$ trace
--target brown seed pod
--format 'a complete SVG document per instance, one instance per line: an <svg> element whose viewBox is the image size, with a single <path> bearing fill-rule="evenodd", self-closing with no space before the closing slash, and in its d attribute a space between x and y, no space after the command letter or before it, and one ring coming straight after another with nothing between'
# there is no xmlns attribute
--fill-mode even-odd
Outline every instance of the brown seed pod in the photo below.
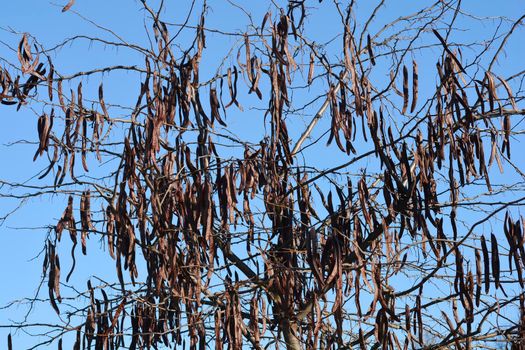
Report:
<svg viewBox="0 0 525 350"><path fill-rule="evenodd" d="M497 290L498 289L500 285L500 264L498 248L498 243L496 238L494 234L491 234L491 250L492 270L492 274L494 278L495 282L495 286Z"/></svg>
<svg viewBox="0 0 525 350"><path fill-rule="evenodd" d="M411 322L410 312L411 314L410 308L407 303L406 305L405 303L405 331L409 333L411 328L410 326Z"/></svg>
<svg viewBox="0 0 525 350"><path fill-rule="evenodd" d="M249 37L246 33L244 36L245 40L244 44L245 46L246 66L246 72L248 76L248 79L251 84L253 84L254 78L252 75L252 70L253 72L252 65L250 47L250 42Z"/></svg>
<svg viewBox="0 0 525 350"><path fill-rule="evenodd" d="M18 46L18 51L17 51L19 62L21 63L21 67L22 73L26 74L31 72L31 62L33 59L33 57L31 53L31 49L27 39L27 35L25 34L24 34Z"/></svg>
<svg viewBox="0 0 525 350"><path fill-rule="evenodd" d="M403 69L403 105L402 109L401 114L405 115L408 106L409 96L408 77L408 70L406 66L404 64Z"/></svg>
<svg viewBox="0 0 525 350"><path fill-rule="evenodd" d="M99 103L101 107L104 114L105 119L108 120L109 120L109 116L106 105L104 99L103 89L103 85L102 82L99 86L98 93L99 99Z"/></svg>
<svg viewBox="0 0 525 350"><path fill-rule="evenodd" d="M310 55L309 68L307 82L308 85L312 85L311 84L313 80L315 65L314 66L315 61L315 57L313 51L311 51Z"/></svg>
<svg viewBox="0 0 525 350"><path fill-rule="evenodd" d="M510 115L506 114L503 119L503 126L504 140L502 146L502 153L506 151L508 159L509 157L510 159L510 144L511 128Z"/></svg>
<svg viewBox="0 0 525 350"><path fill-rule="evenodd" d="M82 232L81 237L82 253L86 256L86 239L88 236L89 232L93 227L91 220L90 197L91 199L90 191L88 190L82 193L80 207L81 222Z"/></svg>
<svg viewBox="0 0 525 350"><path fill-rule="evenodd" d="M518 108L516 104L513 92L510 86L506 80L499 76L497 76L498 80L500 80L500 81L504 87L507 93L509 101L511 102L512 107L514 110L518 110Z"/></svg>
<svg viewBox="0 0 525 350"><path fill-rule="evenodd" d="M388 338L388 319L386 313L384 309L380 309L377 313L375 324L374 334L378 343L383 344L383 348L387 348L384 345Z"/></svg>
<svg viewBox="0 0 525 350"><path fill-rule="evenodd" d="M228 87L230 94L231 100L228 104L223 107L227 108L234 104L239 108L239 110L243 111L242 107L237 100L237 89L238 71L236 66L233 66L233 81L232 78L232 73L231 68L228 68L227 74L228 82Z"/></svg>
<svg viewBox="0 0 525 350"><path fill-rule="evenodd" d="M488 293L490 288L490 266L489 255L485 238L484 236L481 236L481 245L483 257L484 265L484 271L485 289L485 293Z"/></svg>
<svg viewBox="0 0 525 350"><path fill-rule="evenodd" d="M481 256L478 249L475 249L476 270L476 306L479 307L481 290L482 288L482 277Z"/></svg>
<svg viewBox="0 0 525 350"><path fill-rule="evenodd" d="M63 80L59 79L57 81L57 93L59 100L60 105L64 113L67 113L67 108L65 104L63 92L62 87L62 81Z"/></svg>
<svg viewBox="0 0 525 350"><path fill-rule="evenodd" d="M49 63L50 68L49 73L47 79L48 92L48 96L50 101L53 101L53 87L54 71L54 67L50 60Z"/></svg>
<svg viewBox="0 0 525 350"><path fill-rule="evenodd" d="M67 11L74 5L75 1L76 0L69 0L69 2L62 8L62 12L66 12Z"/></svg>
<svg viewBox="0 0 525 350"><path fill-rule="evenodd" d="M217 96L216 89L211 88L210 91L210 104L211 114L212 126L214 122L214 120L216 120L223 126L227 126L225 122L222 119L220 115L219 108L220 107L219 102Z"/></svg>
<svg viewBox="0 0 525 350"><path fill-rule="evenodd" d="M39 117L38 122L37 128L39 137L39 146L32 160L35 161L38 156L42 156L45 150L47 151L49 143L50 134L52 126L52 121L46 113Z"/></svg>
<svg viewBox="0 0 525 350"><path fill-rule="evenodd" d="M261 60L255 56L254 56L250 59L252 60L251 67L253 71L252 74L253 79L252 84L251 88L250 86L249 94L255 91L259 99L262 99L262 93L259 88L259 83L261 76Z"/></svg>
<svg viewBox="0 0 525 350"><path fill-rule="evenodd" d="M374 55L372 49L372 47L371 38L369 34L367 34L367 49L369 57L373 66L375 66L376 62L375 61Z"/></svg>
<svg viewBox="0 0 525 350"><path fill-rule="evenodd" d="M58 257L55 252L55 247L52 243L48 241L47 246L48 251L47 255L49 258L49 263L48 286L49 300L51 305L57 314L60 315L60 312L56 302L55 295L59 301L61 300L59 288L60 268L59 263L57 267Z"/></svg>
<svg viewBox="0 0 525 350"><path fill-rule="evenodd" d="M418 68L417 63L414 59L413 63L412 78L413 82L412 89L412 102L411 106L410 113L414 112L417 105L418 93Z"/></svg>

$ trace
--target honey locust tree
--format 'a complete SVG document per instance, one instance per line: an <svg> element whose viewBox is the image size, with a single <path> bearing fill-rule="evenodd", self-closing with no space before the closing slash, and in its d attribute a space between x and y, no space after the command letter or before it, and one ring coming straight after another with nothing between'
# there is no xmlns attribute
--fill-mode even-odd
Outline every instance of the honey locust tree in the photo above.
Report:
<svg viewBox="0 0 525 350"><path fill-rule="evenodd" d="M32 146L23 156L35 162L30 180L2 180L3 222L28 208L42 214L38 200L48 200L60 210L56 217L50 208L45 227L33 227L40 236L41 247L1 247L40 253L31 264L43 270L38 290L11 302L3 310L28 310L1 327L8 330L8 349L27 341L30 348L117 349L183 348L196 349L427 349L497 347L525 348L524 222L519 210L525 201L522 147L525 68L517 46L524 38L524 14L478 14L484 1L468 6L457 0L410 2L410 6L394 1L271 1L254 4L198 0L173 3L145 0L122 5L136 15L126 25L140 28L142 35L127 35L82 13L91 8L103 13L110 4L95 1L48 8L91 28L91 35L76 34L55 43L40 41L38 32L11 27L2 28L4 50L0 78L3 123L20 123L20 113L38 126L29 140L13 142L1 152ZM32 226L31 216L25 216L23 226Z"/></svg>

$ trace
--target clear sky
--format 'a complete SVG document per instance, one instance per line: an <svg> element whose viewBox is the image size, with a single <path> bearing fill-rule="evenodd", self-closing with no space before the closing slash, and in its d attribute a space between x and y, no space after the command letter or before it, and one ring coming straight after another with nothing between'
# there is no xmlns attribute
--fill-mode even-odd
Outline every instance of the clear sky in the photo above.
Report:
<svg viewBox="0 0 525 350"><path fill-rule="evenodd" d="M74 36L91 36L115 40L115 35L97 27L93 23L110 29L127 42L149 46L144 27L146 13L142 10L140 1L118 0L77 0L72 9L81 14L84 18L71 11L62 14L61 9L65 1L28 0L24 1L3 1L0 17L0 57L16 63L16 53L10 49L17 45L23 32L31 33L47 50ZM39 286L42 270L41 250L48 231L47 227L56 223L67 203L67 196L48 195L25 199L22 207L0 223L0 308L15 300L33 297ZM34 184L40 183L33 177L48 165L45 157L32 162L37 145L36 121L43 108L37 104L32 109L23 107L18 113L13 107L0 106L0 165L0 181ZM53 61L62 74L67 75L77 71L116 64L127 65L143 65L143 58L131 50L108 47L84 38L51 53ZM486 39L486 34L499 24L499 15L515 19L525 13L525 2L509 0L498 2L486 0L467 0L463 2L464 10L478 17L488 17L482 22L464 18L455 25L461 30L453 32L450 42L471 42L482 45L481 39ZM254 22L259 23L270 6L270 1L248 0L240 1L208 0L210 11L213 15L208 17L207 26L227 31L245 31L248 26L248 19L235 3L253 12ZM106 100L115 105L133 106L139 86L137 75L120 72L111 75L95 74L85 79L86 94L94 96L100 80L104 81ZM106 273L101 269L114 265L105 254L96 254L100 244L94 240L90 245L88 258L83 258L77 251L77 270L72 281L83 288L90 274L113 276L113 270ZM511 39L503 57L504 65L495 65L494 72L505 77L524 66L524 53L525 32L522 27ZM255 110L244 113L230 112L228 124L232 132L244 136L256 143L265 132L251 126L260 124L265 113ZM334 37L334 14L326 10L323 2L311 1L310 5L320 9L307 19L309 30L319 43ZM381 12L372 25L374 31L394 19L413 12L415 7L429 1L400 0L387 2L387 10ZM203 68L203 81L213 76L217 65L213 60L222 57L236 39L209 33L207 50L214 53L206 56L212 69ZM433 68L442 51L440 47L422 51L411 58L419 62L422 81L436 80ZM24 302L14 307L0 309L0 326L24 321L24 316L29 310L28 302ZM21 203L17 198L1 198L6 193L23 194L33 192L32 187L14 191L4 184L0 189L0 216L7 215ZM332 166L345 158L333 146L333 154L327 155L312 147L307 156L316 160L319 168ZM180 23L191 1L180 0L168 3L163 15L169 21ZM31 322L57 322L56 316L48 303L36 302L30 317ZM320 103L316 103L302 115L298 113L289 134L295 141ZM14 334L15 349L25 348L36 342L20 331ZM294 97L308 102L323 91L312 91L311 95L303 90ZM64 243L62 250L64 271L69 270L68 243ZM326 117L319 125L318 138L330 125ZM4 339L9 332L8 328L0 328L0 349L4 347ZM497 182L515 181L498 175L496 167L492 172ZM327 51L334 53L341 39L336 44L327 44ZM92 174L103 173L104 165L99 170L93 162ZM39 296L47 297L47 287L45 282ZM115 112L126 116L126 110L114 107ZM431 33L423 40L436 40ZM356 10L367 14L367 6ZM515 143L514 150L519 153L519 143ZM510 24L504 22L501 28L508 28ZM473 52L463 52L467 59ZM368 165L366 161L359 164L362 168ZM258 123L253 123L248 118L254 118ZM6 66L6 61L0 61L0 65ZM74 294L65 290L65 296ZM286 1L276 1L284 6ZM523 159L518 163L525 165Z"/></svg>

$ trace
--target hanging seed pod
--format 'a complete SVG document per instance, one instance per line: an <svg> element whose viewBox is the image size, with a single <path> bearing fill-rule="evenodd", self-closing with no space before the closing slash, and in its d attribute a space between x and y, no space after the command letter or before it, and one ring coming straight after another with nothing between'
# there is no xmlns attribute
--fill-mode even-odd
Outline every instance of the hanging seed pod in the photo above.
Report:
<svg viewBox="0 0 525 350"><path fill-rule="evenodd" d="M55 246L48 241L47 248L48 246L49 267L48 284L48 288L49 300L51 305L57 314L60 315L60 312L56 302L57 298L59 302L61 301L60 292L60 268L58 255L55 252Z"/></svg>
<svg viewBox="0 0 525 350"><path fill-rule="evenodd" d="M67 11L74 5L75 1L76 0L69 0L69 2L62 8L62 12L66 12Z"/></svg>
<svg viewBox="0 0 525 350"><path fill-rule="evenodd" d="M253 70L252 65L251 55L250 48L250 42L249 37L246 33L244 36L245 42L244 41L245 48L246 68L246 72L248 76L248 79L251 84L253 84L254 78L252 75Z"/></svg>
<svg viewBox="0 0 525 350"><path fill-rule="evenodd" d="M410 113L413 113L415 110L417 105L418 93L418 67L416 61L413 61L412 80L413 80L412 91L412 102L411 106Z"/></svg>
<svg viewBox="0 0 525 350"><path fill-rule="evenodd" d="M34 162L38 156L42 156L45 150L47 151L49 143L51 129L52 127L52 121L48 115L44 113L38 120L38 124L37 128L39 137L39 146L33 158Z"/></svg>
<svg viewBox="0 0 525 350"><path fill-rule="evenodd" d="M315 66L314 68L315 57L313 51L311 51L310 55L309 68L307 82L308 85L311 85L313 80L314 72Z"/></svg>
<svg viewBox="0 0 525 350"><path fill-rule="evenodd" d="M495 286L497 290L498 289L500 285L500 264L498 248L498 243L496 238L494 234L491 234L491 250L492 270L492 274L494 278L495 282Z"/></svg>
<svg viewBox="0 0 525 350"><path fill-rule="evenodd" d="M403 105L401 113L403 115L405 114L408 107L409 97L408 77L408 70L406 66L404 64L403 69Z"/></svg>
<svg viewBox="0 0 525 350"><path fill-rule="evenodd" d="M497 76L498 80L500 80L506 91L508 96L508 98L514 110L518 110L518 108L515 101L514 94L510 86L506 80L499 76Z"/></svg>
<svg viewBox="0 0 525 350"><path fill-rule="evenodd" d="M219 108L219 102L217 96L216 89L210 89L210 102L211 116L212 126L215 120L217 120L221 125L226 127L227 126L222 119L220 115Z"/></svg>
<svg viewBox="0 0 525 350"><path fill-rule="evenodd" d="M487 294L489 293L490 287L490 266L489 255L485 238L484 236L481 236L481 245L483 257L484 267L485 292Z"/></svg>
<svg viewBox="0 0 525 350"><path fill-rule="evenodd" d="M48 96L50 101L53 101L53 87L54 71L54 67L48 57L49 63L49 65L50 69L46 81L47 79L48 92Z"/></svg>
<svg viewBox="0 0 525 350"><path fill-rule="evenodd" d="M480 298L482 286L482 277L481 256L478 249L475 249L476 270L476 297L475 295L476 306L479 307L480 302Z"/></svg>
<svg viewBox="0 0 525 350"><path fill-rule="evenodd" d="M86 239L88 236L89 232L93 227L91 220L90 197L91 199L90 191L88 190L82 193L80 208L81 221L82 231L81 237L82 253L86 256Z"/></svg>
<svg viewBox="0 0 525 350"><path fill-rule="evenodd" d="M374 55L372 49L372 47L371 38L369 34L367 36L367 49L370 60L373 66L375 66L376 62L375 61Z"/></svg>
<svg viewBox="0 0 525 350"><path fill-rule="evenodd" d="M99 102L100 105L104 114L105 119L108 120L109 120L109 116L106 105L104 99L103 88L103 84L101 83L98 90Z"/></svg>

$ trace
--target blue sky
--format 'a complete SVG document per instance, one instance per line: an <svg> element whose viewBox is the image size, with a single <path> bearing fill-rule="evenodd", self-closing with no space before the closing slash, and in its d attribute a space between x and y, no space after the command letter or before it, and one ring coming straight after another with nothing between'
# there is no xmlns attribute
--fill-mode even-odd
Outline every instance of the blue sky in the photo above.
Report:
<svg viewBox="0 0 525 350"><path fill-rule="evenodd" d="M86 18L82 19L72 11L61 13L63 3L35 0L28 0L23 2L5 1L0 18L0 56L16 63L16 52L12 52L7 45L15 48L20 38L18 33L29 32L46 48L50 48L67 38L81 35L102 37L108 40L117 40L113 34L94 26L87 19L112 30L127 42L148 46L148 38L144 31L145 11L141 10L140 1L123 1L77 0L72 9ZM0 307L20 298L34 296L41 276L41 249L47 233L47 225L54 224L66 206L68 196L58 195L29 198L22 208L11 215L0 227L0 262L3 286L0 290ZM37 140L36 125L37 115L44 110L36 104L33 111L24 107L19 111L1 106L0 149L0 180L32 184L38 183L33 177L48 165L45 157L32 162ZM77 71L116 64L143 66L143 59L132 50L122 48L118 50L84 39L71 43L51 54L54 64L64 76ZM497 16L520 17L525 11L525 1L506 1L498 3L486 0L474 1L463 1L464 9L473 15L492 17L481 22L464 18L456 24L459 30L452 33L450 42L477 42L498 24ZM100 81L104 81L106 100L114 105L134 105L139 86L137 74L118 72L110 74L96 74L85 79L86 94L94 96ZM231 2L220 0L209 0L210 14L206 26L232 32L248 30L250 24L244 13ZM105 254L96 253L100 245L96 240L90 242L88 258L81 257L77 251L77 272L73 276L73 282L84 288L86 280L95 269L97 275L111 277L114 271L103 270L114 265ZM230 131L257 143L266 132L252 125L262 125L264 113L256 109L247 110L243 113L230 109L227 119ZM340 26L334 13L326 10L326 5L312 0L311 5L320 9L307 20L309 34L319 43L334 37L334 30ZM525 32L520 28L511 39L501 60L505 64L497 64L494 69L495 73L505 77L523 66ZM237 39L208 33L208 55L204 56L201 81L214 76L218 58L223 56ZM371 26L372 32L395 18L411 13L425 1L400 1L390 2ZM406 61L418 60L421 81L436 81L434 64L443 51L440 47L418 51ZM317 167L321 169L344 161L345 157L332 145L327 155L324 143L310 148L306 155L308 162L315 161ZM290 117L289 131L292 139L296 140L318 106L319 101L301 113ZM190 1L176 1L168 4L163 14L168 21L180 23ZM0 310L0 326L21 320L28 309L27 303L12 308ZM254 22L259 24L270 5L263 1L238 1L237 3L252 11ZM58 321L48 303L36 307L31 320ZM323 82L311 91L301 90L293 96L298 101L308 101L323 93ZM0 217L19 206L19 199L0 198ZM15 334L15 348L24 348L35 342L22 332ZM491 173L494 179L502 183L515 181L515 174L500 176L495 166ZM60 248L66 272L69 268L69 243L65 242ZM318 137L329 128L329 118L325 117L319 124L314 135ZM326 46L326 50L334 57L341 38ZM97 165L93 162L91 174L103 173L110 165ZM354 168L356 172L375 163L374 159L361 162ZM357 16L368 13L369 7L357 7ZM4 340L8 329L0 328L0 345ZM114 113L125 116L127 110L113 107ZM421 40L436 40L430 32ZM520 143L515 143L513 150L518 153ZM430 92L422 85L422 96ZM0 193L11 192L5 185ZM46 296L47 288L44 283L42 297ZM235 64L235 55L226 64ZM16 193L32 192L31 187ZM74 295L71 291L65 290L64 295ZM473 52L463 52L467 59ZM525 165L518 155L518 164ZM186 41L190 33L180 39ZM76 85L65 87L75 89Z"/></svg>

